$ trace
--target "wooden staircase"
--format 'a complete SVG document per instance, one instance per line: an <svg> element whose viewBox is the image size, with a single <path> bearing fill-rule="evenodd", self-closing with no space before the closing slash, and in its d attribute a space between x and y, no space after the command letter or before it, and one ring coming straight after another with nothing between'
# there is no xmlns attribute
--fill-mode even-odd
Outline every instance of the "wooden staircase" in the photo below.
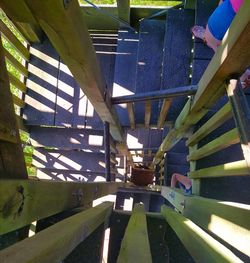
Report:
<svg viewBox="0 0 250 263"><path fill-rule="evenodd" d="M88 31L76 1L50 1L42 4L38 1L20 1L20 10L25 10L33 19L28 21L29 28L39 39L40 25L47 35L41 43L30 43L26 77L23 85L27 86L25 105L21 111L24 122L23 126L30 134L29 144L34 148L32 164L37 170L37 178L31 181L24 173L21 177L4 174L7 162L15 163L15 158L23 163L22 154L18 152L8 160L1 159L0 210L0 248L7 248L0 251L0 258L5 262L102 262L105 229L109 231L108 262L249 262L249 257L249 173L249 157L244 147L248 142L249 101L233 79L226 83L232 72L240 73L249 61L250 53L242 43L248 43L249 34L239 34L236 39L226 39L216 54L221 60L221 65L212 56L212 52L197 40L193 41L189 29L194 23L202 24L214 7L215 1L196 1L196 11L187 9L169 9L163 17L138 20L139 32L119 27L106 30L97 28ZM157 168L159 185L144 189L125 183L130 173L129 168L136 164ZM169 187L172 172L188 173L193 182L193 195L187 197L180 190ZM129 22L130 12L129 4L122 0L118 5L118 15ZM249 32L250 16L244 10L239 13L247 27L239 26L242 31ZM116 193L116 202L102 202L97 199ZM234 57L239 54L240 67L223 62ZM27 229L36 221L35 237L27 238ZM8 140L0 131L1 155ZM125 202L133 199L133 211L125 211ZM21 13L16 24L19 29L26 26ZM6 2L4 6L14 20L11 5ZM248 60L237 51L240 45L247 55ZM90 41L93 45L100 67L100 74ZM230 49L227 54L222 53L228 40ZM57 9L56 17L50 17L50 11ZM1 62L4 68L4 53L0 51ZM0 126L5 121L0 110ZM4 80L9 78L6 72L0 76ZM6 101L13 103L7 95ZM87 15L94 14L85 10ZM66 25L61 28L62 20ZM249 0L244 5L249 7Z"/></svg>

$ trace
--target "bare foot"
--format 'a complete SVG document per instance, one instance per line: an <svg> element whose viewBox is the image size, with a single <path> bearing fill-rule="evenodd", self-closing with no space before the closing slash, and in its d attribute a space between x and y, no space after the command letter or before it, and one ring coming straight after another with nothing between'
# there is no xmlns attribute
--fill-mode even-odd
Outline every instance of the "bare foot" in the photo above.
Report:
<svg viewBox="0 0 250 263"><path fill-rule="evenodd" d="M191 32L195 37L203 40L204 42L205 32L205 28L201 26L196 25L191 28Z"/></svg>
<svg viewBox="0 0 250 263"><path fill-rule="evenodd" d="M242 75L240 78L242 88L244 89L250 87L250 71L248 68Z"/></svg>

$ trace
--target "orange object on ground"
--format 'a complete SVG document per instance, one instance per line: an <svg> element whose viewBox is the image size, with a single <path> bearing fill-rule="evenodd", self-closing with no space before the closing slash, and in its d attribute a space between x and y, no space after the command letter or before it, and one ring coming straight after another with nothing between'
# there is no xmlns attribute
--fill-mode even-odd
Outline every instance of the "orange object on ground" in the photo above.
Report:
<svg viewBox="0 0 250 263"><path fill-rule="evenodd" d="M152 184L154 176L154 170L147 169L141 168L132 168L131 183L132 181L135 185L142 186L147 186L148 184Z"/></svg>

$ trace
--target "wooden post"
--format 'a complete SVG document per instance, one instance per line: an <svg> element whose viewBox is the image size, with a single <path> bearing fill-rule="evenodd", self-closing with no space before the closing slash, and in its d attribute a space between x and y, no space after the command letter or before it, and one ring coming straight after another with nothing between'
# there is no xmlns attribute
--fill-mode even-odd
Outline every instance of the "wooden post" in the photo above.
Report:
<svg viewBox="0 0 250 263"><path fill-rule="evenodd" d="M128 23L130 23L130 0L117 0L118 15L120 19ZM120 24L120 26L125 26L122 24Z"/></svg>
<svg viewBox="0 0 250 263"><path fill-rule="evenodd" d="M105 154L105 167L106 181L109 182L111 181L110 164L110 133L109 124L108 122L104 122L104 138L105 146L104 144Z"/></svg>
<svg viewBox="0 0 250 263"><path fill-rule="evenodd" d="M237 80L232 79L229 84L227 88L227 92L232 108L234 119L239 133L241 144L241 146L245 160L246 160L249 170L249 175L250 173L250 110L244 93Z"/></svg>
<svg viewBox="0 0 250 263"><path fill-rule="evenodd" d="M13 178L11 179L17 178L22 179L27 178L27 173L20 139L16 119L12 97L10 90L9 79L5 63L4 51L1 40L0 43L0 94L1 92L0 101L0 132L1 136L0 147L0 154L1 158L0 165L0 179ZM12 142L9 140L12 139ZM6 135L6 139L4 138Z"/></svg>

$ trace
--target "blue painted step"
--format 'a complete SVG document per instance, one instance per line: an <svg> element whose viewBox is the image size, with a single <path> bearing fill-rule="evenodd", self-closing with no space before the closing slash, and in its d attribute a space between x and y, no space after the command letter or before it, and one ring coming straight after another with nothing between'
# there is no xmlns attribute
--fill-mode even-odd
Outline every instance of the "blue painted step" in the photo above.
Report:
<svg viewBox="0 0 250 263"><path fill-rule="evenodd" d="M159 20L149 20L145 19L141 21L140 26L139 42L137 62L136 77L136 94L141 93L152 91L160 90L161 86L162 59L163 53L163 49L165 30L165 21ZM135 111L136 123L144 123L144 114L145 116L144 102L135 104ZM157 120L158 102L152 102L151 107L151 124L155 124Z"/></svg>
<svg viewBox="0 0 250 263"><path fill-rule="evenodd" d="M183 86L190 84L190 80L189 76L190 72L190 64L192 53L191 54L192 44L192 36L190 32L190 29L194 23L194 10L176 10L172 9L167 12L166 28L164 46L163 65L162 78L161 89L165 89ZM168 121L175 120L179 114L181 110L185 104L187 98L177 98L173 99L167 118ZM159 111L161 108L161 102L159 105Z"/></svg>
<svg viewBox="0 0 250 263"><path fill-rule="evenodd" d="M115 64L114 77L112 96L114 97L126 95L130 95L135 93L135 83L136 69L137 49L138 51L139 34L133 31L129 30L119 30L118 35L118 40L117 44ZM122 126L130 126L127 109L125 105L115 105L115 108L118 114L119 120Z"/></svg>

